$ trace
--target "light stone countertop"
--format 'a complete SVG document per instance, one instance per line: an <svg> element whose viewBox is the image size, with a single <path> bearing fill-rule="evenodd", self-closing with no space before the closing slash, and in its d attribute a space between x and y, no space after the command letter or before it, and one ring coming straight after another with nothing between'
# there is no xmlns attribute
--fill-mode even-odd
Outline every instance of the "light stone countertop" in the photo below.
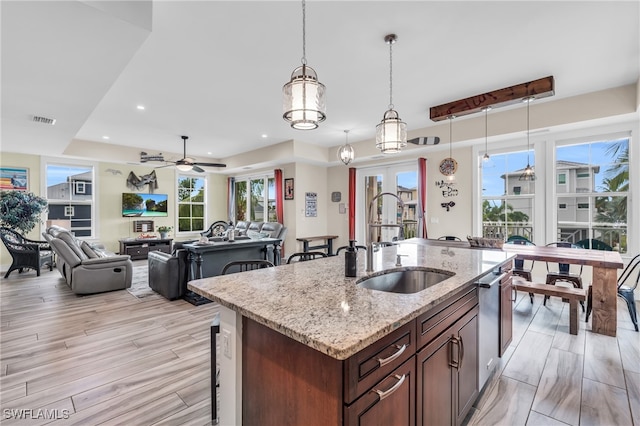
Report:
<svg viewBox="0 0 640 426"><path fill-rule="evenodd" d="M187 285L189 289L308 346L339 360L344 360L433 307L461 288L469 284L515 256L499 250L485 250L422 245L420 240L412 239L395 246L383 248L374 254L374 273L365 274L365 251L358 252L358 270L356 278L345 278L344 273L344 256L336 256L269 268L190 281ZM366 289L356 286L356 281L384 270L409 268L418 266L454 272L454 276L420 292L411 294L399 294ZM396 253L403 254L401 267L395 267Z"/></svg>

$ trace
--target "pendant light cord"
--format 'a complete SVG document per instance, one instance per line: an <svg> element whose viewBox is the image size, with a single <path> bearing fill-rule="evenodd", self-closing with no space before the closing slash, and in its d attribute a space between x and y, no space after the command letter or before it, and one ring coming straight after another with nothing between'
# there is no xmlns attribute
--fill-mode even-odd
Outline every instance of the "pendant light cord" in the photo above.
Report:
<svg viewBox="0 0 640 426"><path fill-rule="evenodd" d="M489 107L485 108L485 155L489 154L488 153L488 113Z"/></svg>
<svg viewBox="0 0 640 426"><path fill-rule="evenodd" d="M303 65L306 65L306 4L305 0L302 0L302 30L303 52L302 59L301 61Z"/></svg>
<svg viewBox="0 0 640 426"><path fill-rule="evenodd" d="M452 158L452 123L454 116L450 116L449 119L450 127L449 131L450 135L450 157L448 158Z"/></svg>
<svg viewBox="0 0 640 426"><path fill-rule="evenodd" d="M530 109L529 111L530 106L531 98L528 98L527 101L527 164L529 167L530 161L529 163L530 143L530 138L529 134L530 130Z"/></svg>
<svg viewBox="0 0 640 426"><path fill-rule="evenodd" d="M394 107L392 99L392 92L393 86L392 82L393 82L392 76L393 76L392 55L392 46L394 42L393 43L393 40L389 42L390 51L389 54L390 61L389 59L390 64L389 69L390 69L389 90L390 94L389 103L388 109L393 109Z"/></svg>

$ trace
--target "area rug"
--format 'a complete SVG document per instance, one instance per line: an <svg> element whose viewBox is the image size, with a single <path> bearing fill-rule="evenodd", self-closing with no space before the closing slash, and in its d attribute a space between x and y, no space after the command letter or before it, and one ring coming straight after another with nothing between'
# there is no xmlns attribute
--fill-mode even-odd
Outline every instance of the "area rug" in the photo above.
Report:
<svg viewBox="0 0 640 426"><path fill-rule="evenodd" d="M137 298L141 299L150 296L157 295L157 293L150 288L148 282L148 265L142 265L138 266L133 266L133 271L132 282L131 287L126 290Z"/></svg>

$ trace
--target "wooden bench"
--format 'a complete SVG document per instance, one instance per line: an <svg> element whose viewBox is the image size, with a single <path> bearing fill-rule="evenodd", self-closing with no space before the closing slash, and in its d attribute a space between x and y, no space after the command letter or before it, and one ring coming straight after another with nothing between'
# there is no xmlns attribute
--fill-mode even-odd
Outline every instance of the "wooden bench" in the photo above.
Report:
<svg viewBox="0 0 640 426"><path fill-rule="evenodd" d="M336 235L324 235L320 236L315 236L300 238L295 239L303 243L303 252L309 252L309 251L325 249L327 250L327 256L334 256L333 249L333 240L339 237ZM316 240L324 240L324 244L319 244L312 246L309 245L310 242Z"/></svg>
<svg viewBox="0 0 640 426"><path fill-rule="evenodd" d="M529 282L520 277L513 276L513 287L517 290L523 291L529 293L534 293L549 296L561 297L563 300L568 298L570 313L570 334L577 335L578 329L578 301L586 301L586 293L584 289L576 288L568 288L563 286L559 286L546 284Z"/></svg>

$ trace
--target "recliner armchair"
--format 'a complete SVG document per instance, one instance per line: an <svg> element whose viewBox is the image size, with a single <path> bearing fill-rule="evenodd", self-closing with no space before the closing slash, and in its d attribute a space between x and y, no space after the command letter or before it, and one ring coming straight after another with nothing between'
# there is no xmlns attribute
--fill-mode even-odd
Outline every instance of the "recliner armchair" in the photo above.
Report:
<svg viewBox="0 0 640 426"><path fill-rule="evenodd" d="M43 234L49 242L56 256L56 267L75 294L91 294L130 288L133 274L133 265L129 255L117 255L107 251L101 245L92 245L85 241L76 239L69 231L61 227L53 226Z"/></svg>
<svg viewBox="0 0 640 426"><path fill-rule="evenodd" d="M182 248L183 244L193 242L193 241L174 242L174 249L172 255L158 251L153 251L148 254L149 280L149 284L150 288L169 300L174 300L182 297L187 293L188 272L188 251Z"/></svg>

